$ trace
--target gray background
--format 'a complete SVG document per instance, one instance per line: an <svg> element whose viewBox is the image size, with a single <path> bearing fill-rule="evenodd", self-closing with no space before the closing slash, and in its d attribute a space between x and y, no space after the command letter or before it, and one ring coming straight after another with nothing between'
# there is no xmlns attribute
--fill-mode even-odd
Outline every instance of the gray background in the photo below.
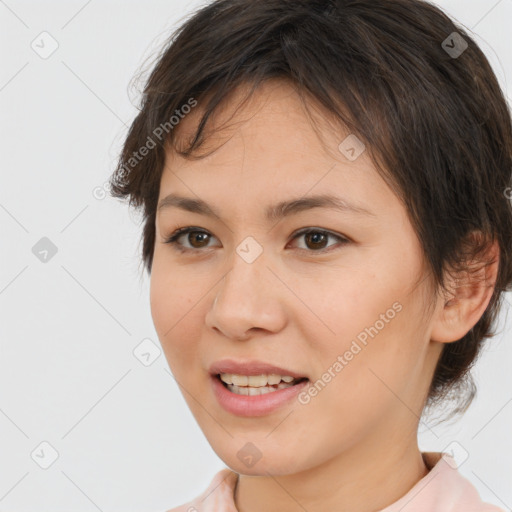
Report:
<svg viewBox="0 0 512 512"><path fill-rule="evenodd" d="M163 511L198 496L224 464L212 451L190 413L162 355L150 315L147 276L139 274L139 216L106 194L105 183L113 169L126 131L136 112L133 102L138 92L128 88L131 79L182 19L200 3L175 0L143 2L98 1L0 1L0 128L1 154L0 221L1 225L0 308L0 511ZM512 387L511 376L512 336L509 303L500 318L500 334L490 342L474 372L479 386L479 397L461 420L437 426L427 417L420 426L420 448L439 452L450 445L463 473L477 488L484 499L510 511L512 504ZM436 2L474 33L510 98L512 70L511 39L512 1L449 0ZM133 353L142 341L155 352L147 367ZM33 252L43 251L46 236L58 251L43 263ZM39 56L54 44L59 46L47 59ZM59 457L45 470L41 466L51 462L52 449Z"/></svg>

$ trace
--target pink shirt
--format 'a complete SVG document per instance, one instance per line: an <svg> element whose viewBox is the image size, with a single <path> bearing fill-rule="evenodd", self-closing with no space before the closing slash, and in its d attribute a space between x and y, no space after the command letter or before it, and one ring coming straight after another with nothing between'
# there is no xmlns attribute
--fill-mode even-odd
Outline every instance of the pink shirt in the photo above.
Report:
<svg viewBox="0 0 512 512"><path fill-rule="evenodd" d="M378 512L506 512L501 508L482 502L476 489L471 483L458 472L454 459L448 454L427 452L423 455L429 469L429 473L419 481L400 499ZM238 478L238 474L226 468L217 473L206 490L193 501L168 511L169 512L238 512L234 500L234 492Z"/></svg>

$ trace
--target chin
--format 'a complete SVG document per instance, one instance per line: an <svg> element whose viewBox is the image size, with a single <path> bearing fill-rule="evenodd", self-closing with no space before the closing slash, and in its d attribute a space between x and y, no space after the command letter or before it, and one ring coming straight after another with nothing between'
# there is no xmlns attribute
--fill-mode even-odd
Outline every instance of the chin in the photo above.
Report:
<svg viewBox="0 0 512 512"><path fill-rule="evenodd" d="M249 476L281 476L298 473L302 468L298 468L296 463L292 463L289 461L265 461L262 459L257 462L254 466L249 467L237 459L233 461L225 461L226 465L228 466L237 473ZM227 462L233 462L228 464Z"/></svg>
<svg viewBox="0 0 512 512"><path fill-rule="evenodd" d="M232 442L222 450L215 450L216 453L228 467L237 473L250 476L281 476L295 473L308 469L301 464L293 453L276 453L276 449L268 450L268 455L265 456L264 450L260 451L253 445L244 442ZM234 444L237 448L233 450ZM238 448L240 444L241 448Z"/></svg>

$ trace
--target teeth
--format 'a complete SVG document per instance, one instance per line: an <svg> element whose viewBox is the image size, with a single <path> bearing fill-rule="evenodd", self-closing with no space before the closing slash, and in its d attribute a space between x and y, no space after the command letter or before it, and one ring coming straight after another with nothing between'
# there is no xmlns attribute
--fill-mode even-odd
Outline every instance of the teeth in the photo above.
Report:
<svg viewBox="0 0 512 512"><path fill-rule="evenodd" d="M234 385L238 387L242 387L261 388L261 387L277 385L282 381L285 383L291 383L295 378L291 376L283 376L275 374L252 376L221 373L220 377L222 381L229 385Z"/></svg>
<svg viewBox="0 0 512 512"><path fill-rule="evenodd" d="M281 382L275 387L271 386L254 387L246 386L238 386L231 384L226 385L230 391L236 394L250 396L254 396L263 394L270 393L293 386L293 384Z"/></svg>
<svg viewBox="0 0 512 512"><path fill-rule="evenodd" d="M275 385L280 383L282 379L282 378L287 379L289 378L287 377L282 377L279 375L274 374L270 374L266 376L264 375L260 376L259 378L262 382L259 386L271 385Z"/></svg>
<svg viewBox="0 0 512 512"><path fill-rule="evenodd" d="M232 383L238 386L247 386L248 384L248 376L242 375L231 375Z"/></svg>

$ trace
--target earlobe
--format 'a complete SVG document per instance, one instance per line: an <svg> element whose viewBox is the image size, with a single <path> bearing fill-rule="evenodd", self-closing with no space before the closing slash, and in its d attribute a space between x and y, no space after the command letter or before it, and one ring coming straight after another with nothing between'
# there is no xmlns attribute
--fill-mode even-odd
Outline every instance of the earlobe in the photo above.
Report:
<svg viewBox="0 0 512 512"><path fill-rule="evenodd" d="M439 303L432 320L431 340L435 342L444 343L456 342L466 335L476 324L484 313L492 297L497 277L499 262L499 246L497 241L489 245L483 256L477 261L473 261L462 271L448 278L449 294L439 298Z"/></svg>

